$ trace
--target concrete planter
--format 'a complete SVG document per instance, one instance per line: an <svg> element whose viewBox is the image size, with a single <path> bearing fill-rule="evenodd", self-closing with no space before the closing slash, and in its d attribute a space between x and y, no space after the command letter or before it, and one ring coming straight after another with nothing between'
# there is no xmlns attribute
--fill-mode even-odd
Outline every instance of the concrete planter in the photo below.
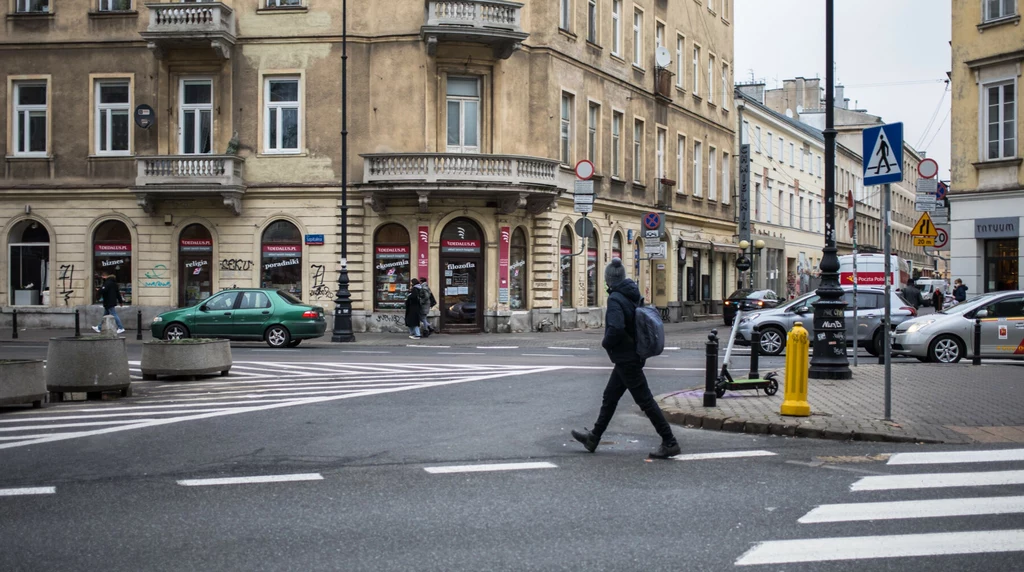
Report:
<svg viewBox="0 0 1024 572"><path fill-rule="evenodd" d="M176 341L154 340L143 344L141 367L143 379L154 379L158 376L179 376L194 377L200 375L228 375L233 362L229 340L219 339L190 338Z"/></svg>
<svg viewBox="0 0 1024 572"><path fill-rule="evenodd" d="M125 338L100 336L51 338L48 347L46 373L46 390L57 393L68 392L94 393L117 390L124 396L130 395L130 377L125 342Z"/></svg>
<svg viewBox="0 0 1024 572"><path fill-rule="evenodd" d="M35 408L41 407L43 401L47 395L47 391L44 364L43 360L0 360L0 405L32 403Z"/></svg>

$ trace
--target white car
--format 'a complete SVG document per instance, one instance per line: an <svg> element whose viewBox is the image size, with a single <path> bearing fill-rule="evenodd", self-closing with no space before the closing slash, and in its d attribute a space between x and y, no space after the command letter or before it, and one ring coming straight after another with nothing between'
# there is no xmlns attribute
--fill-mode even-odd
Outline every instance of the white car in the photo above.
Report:
<svg viewBox="0 0 1024 572"><path fill-rule="evenodd" d="M905 321L898 326L892 343L893 353L912 356L923 362L955 363L974 354L974 328L976 319L981 318L981 357L986 358L1024 359L1024 290L990 293L971 299L939 313L929 314Z"/></svg>

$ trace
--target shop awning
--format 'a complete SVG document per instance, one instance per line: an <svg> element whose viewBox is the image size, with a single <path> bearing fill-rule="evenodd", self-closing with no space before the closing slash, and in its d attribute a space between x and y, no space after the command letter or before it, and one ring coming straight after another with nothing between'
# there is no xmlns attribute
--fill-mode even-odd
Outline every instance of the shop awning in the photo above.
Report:
<svg viewBox="0 0 1024 572"><path fill-rule="evenodd" d="M713 243L714 249L717 252L740 254L743 252L738 245L725 243Z"/></svg>

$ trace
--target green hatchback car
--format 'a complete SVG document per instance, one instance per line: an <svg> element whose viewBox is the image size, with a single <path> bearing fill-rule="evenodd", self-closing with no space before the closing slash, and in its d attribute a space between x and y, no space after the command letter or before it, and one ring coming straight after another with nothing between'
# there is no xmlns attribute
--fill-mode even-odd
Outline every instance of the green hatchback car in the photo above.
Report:
<svg viewBox="0 0 1024 572"><path fill-rule="evenodd" d="M265 340L268 345L274 348L296 347L304 340L324 336L326 326L323 307L306 305L286 291L269 289L232 289L219 292L195 306L168 311L155 317L150 327L153 338L170 340L192 337L224 338L243 341L254 340Z"/></svg>

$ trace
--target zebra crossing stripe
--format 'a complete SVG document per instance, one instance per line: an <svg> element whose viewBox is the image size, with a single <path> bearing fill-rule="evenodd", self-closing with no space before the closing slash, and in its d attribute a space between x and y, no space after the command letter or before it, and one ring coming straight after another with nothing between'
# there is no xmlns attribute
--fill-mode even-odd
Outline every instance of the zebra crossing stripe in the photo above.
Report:
<svg viewBox="0 0 1024 572"><path fill-rule="evenodd" d="M763 456L776 456L773 452L761 450L753 450L751 451L733 451L710 453L677 455L669 458L679 461L704 460L734 458L756 457Z"/></svg>
<svg viewBox="0 0 1024 572"><path fill-rule="evenodd" d="M1010 471L971 472L967 473L942 473L874 476L863 477L851 485L851 491L895 490L955 487L990 486L1024 484L1024 470Z"/></svg>
<svg viewBox="0 0 1024 572"><path fill-rule="evenodd" d="M279 482L312 481L324 479L320 473L308 473L303 474L269 475L261 476L196 479L177 480L177 484L183 486L205 486L239 484L253 484Z"/></svg>
<svg viewBox="0 0 1024 572"><path fill-rule="evenodd" d="M889 502L855 503L821 505L812 510L797 521L803 524L837 522L867 521L960 516L1024 513L1024 496L961 498Z"/></svg>
<svg viewBox="0 0 1024 572"><path fill-rule="evenodd" d="M953 464L958 463L973 463L996 462L1024 461L1024 449L1002 449L1004 450L931 452L925 453L902 453L893 455L888 461L887 465Z"/></svg>
<svg viewBox="0 0 1024 572"><path fill-rule="evenodd" d="M56 490L55 487L24 487L20 488L16 488L0 489L0 497L7 496L40 495L47 494L55 494Z"/></svg>
<svg viewBox="0 0 1024 572"><path fill-rule="evenodd" d="M978 531L878 536L847 537L772 541L759 543L736 560L735 564L739 566L866 559L1009 552L1024 551L1024 529L1010 530Z"/></svg>
<svg viewBox="0 0 1024 572"><path fill-rule="evenodd" d="M485 464L470 465L450 466L425 467L424 470L429 473L438 474L476 472L506 471L509 470L523 470L549 468L557 468L557 466L548 462L527 462L523 463Z"/></svg>

